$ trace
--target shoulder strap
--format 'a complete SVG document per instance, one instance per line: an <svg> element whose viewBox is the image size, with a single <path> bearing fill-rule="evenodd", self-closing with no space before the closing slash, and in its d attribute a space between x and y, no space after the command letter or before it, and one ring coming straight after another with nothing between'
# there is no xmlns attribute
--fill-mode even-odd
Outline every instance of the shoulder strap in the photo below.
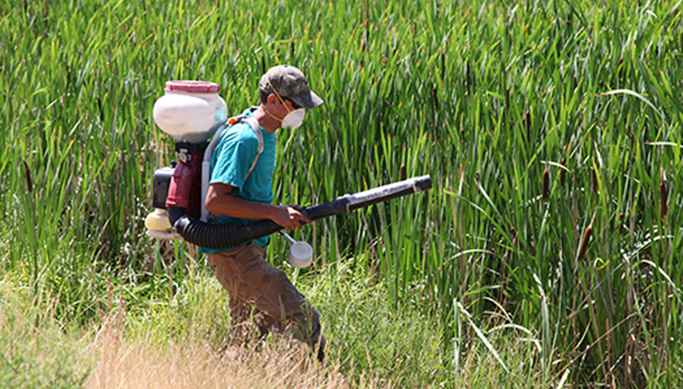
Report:
<svg viewBox="0 0 683 389"><path fill-rule="evenodd" d="M255 133L257 137L258 143L258 151L254 160L246 176L245 175L245 180L247 179L255 167L258 160L259 156L263 151L264 147L264 143L260 125L255 117L251 116L247 116L242 120L245 120L251 127Z"/></svg>
<svg viewBox="0 0 683 389"><path fill-rule="evenodd" d="M232 126L233 125L243 121L247 122L255 133L258 143L257 153L255 159L250 168L246 176L245 175L245 180L247 179L255 167L258 160L259 156L264 150L264 144L263 137L260 126L257 119L253 116L240 115L228 119L228 124Z"/></svg>

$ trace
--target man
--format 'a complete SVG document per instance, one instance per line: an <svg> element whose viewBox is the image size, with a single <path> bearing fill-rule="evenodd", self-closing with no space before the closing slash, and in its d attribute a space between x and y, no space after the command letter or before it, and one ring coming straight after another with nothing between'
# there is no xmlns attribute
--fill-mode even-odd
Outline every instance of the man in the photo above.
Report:
<svg viewBox="0 0 683 389"><path fill-rule="evenodd" d="M300 228L303 223L311 224L311 220L300 212L301 207L293 205L280 206L271 204L273 196L272 182L276 151L276 131L281 128L295 128L300 125L307 109L315 108L323 104L323 100L310 90L306 77L295 67L285 65L272 68L261 78L259 85L260 106L244 111L242 120L232 126L222 137L213 154L210 184L205 202L206 209L218 223L242 223L257 219L269 219L288 230ZM219 250L201 249L207 255L208 263L218 280L228 293L233 328L246 327L252 317L263 335L270 331L278 333L288 332L318 350L318 359L322 360L324 341L321 332L318 312L297 290L282 271L271 266L265 259L269 237L263 237L239 246Z"/></svg>

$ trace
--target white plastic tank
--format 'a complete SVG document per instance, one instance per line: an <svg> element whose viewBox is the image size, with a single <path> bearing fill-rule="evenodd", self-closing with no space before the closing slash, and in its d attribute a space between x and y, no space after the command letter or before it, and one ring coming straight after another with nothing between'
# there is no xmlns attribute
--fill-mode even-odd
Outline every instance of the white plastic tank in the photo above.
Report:
<svg viewBox="0 0 683 389"><path fill-rule="evenodd" d="M220 87L216 83L201 81L169 81L164 84L165 95L156 100L153 110L153 118L158 126L177 141L186 141L192 143L200 143L209 139L220 125L227 119L227 107L225 102L218 94Z"/></svg>

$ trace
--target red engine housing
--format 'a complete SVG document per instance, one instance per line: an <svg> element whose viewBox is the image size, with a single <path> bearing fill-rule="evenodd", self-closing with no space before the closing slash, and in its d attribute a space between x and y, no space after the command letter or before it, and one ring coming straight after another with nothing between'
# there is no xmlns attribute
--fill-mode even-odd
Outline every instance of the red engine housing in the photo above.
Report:
<svg viewBox="0 0 683 389"><path fill-rule="evenodd" d="M186 209L187 216L198 218L201 216L201 185L201 163L203 159L204 152L188 154L184 154L189 157L184 161L180 160L173 173L166 201L166 207L177 207Z"/></svg>

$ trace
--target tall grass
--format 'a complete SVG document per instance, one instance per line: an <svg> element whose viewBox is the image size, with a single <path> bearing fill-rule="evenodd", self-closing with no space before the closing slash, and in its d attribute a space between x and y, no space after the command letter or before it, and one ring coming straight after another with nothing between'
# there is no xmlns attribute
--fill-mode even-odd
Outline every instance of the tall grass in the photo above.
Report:
<svg viewBox="0 0 683 389"><path fill-rule="evenodd" d="M24 285L16 285L6 273L0 281L0 386L7 388L33 388L37 387L70 388L82 386L88 377L93 361L82 354L89 343L81 336L86 333L79 328L59 321L55 316L56 299L43 300L43 296L37 295ZM63 331L66 327L70 331Z"/></svg>
<svg viewBox="0 0 683 389"><path fill-rule="evenodd" d="M473 347L483 346L492 355L505 355L487 340L501 331L537 341L541 348L535 364L548 382L680 387L683 361L683 285L680 183L683 89L681 3L667 1L637 2L542 1L510 3L483 1L364 1L255 3L71 1L57 4L4 1L0 6L1 138L6 146L0 149L0 205L5 222L0 229L3 271L60 299L58 314L81 323L95 319L109 282L122 286L133 305L150 298L173 296L200 258L192 248L154 244L144 234L152 171L173 159L171 140L155 128L150 113L167 79L200 79L218 82L231 113L256 102L257 80L269 66L287 62L302 68L327 105L311 112L301 130L280 132L275 190L277 202L310 205L409 176L430 174L436 185L432 191L322 221L302 234L316 248L316 266L348 266L361 272L375 272L386 282L395 311L416 295L443 324L443 351L456 375ZM272 262L281 263L287 244L275 239L269 250ZM50 280L38 288L37 278Z"/></svg>

